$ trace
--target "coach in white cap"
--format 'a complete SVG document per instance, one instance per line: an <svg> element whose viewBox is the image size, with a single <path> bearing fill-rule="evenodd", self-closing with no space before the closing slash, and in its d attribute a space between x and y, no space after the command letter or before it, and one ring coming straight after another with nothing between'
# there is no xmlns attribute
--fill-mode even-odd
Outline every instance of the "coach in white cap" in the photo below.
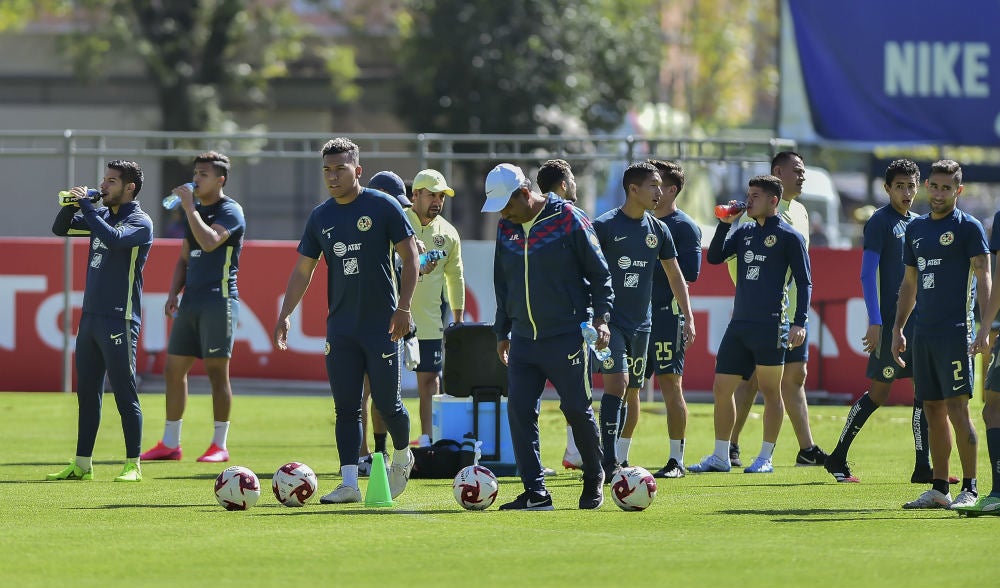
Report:
<svg viewBox="0 0 1000 588"><path fill-rule="evenodd" d="M581 334L581 324L589 320L588 306L594 305L594 324L599 334L598 348L606 347L610 336L607 325L614 297L608 267L588 217L569 202L552 194L544 195L534 191L519 167L507 163L496 166L486 177L486 199L482 212L500 212L495 250L494 278L497 307L494 329L498 339L497 352L508 368L509 420L515 457L525 491L512 501L500 506L501 510L553 510L553 502L545 487L540 459L537 408L547 378L561 397L561 407L573 431L583 462L583 490L579 502L580 509L597 509L603 502L603 482L602 455L597 426L591 405L590 374L590 351Z"/></svg>

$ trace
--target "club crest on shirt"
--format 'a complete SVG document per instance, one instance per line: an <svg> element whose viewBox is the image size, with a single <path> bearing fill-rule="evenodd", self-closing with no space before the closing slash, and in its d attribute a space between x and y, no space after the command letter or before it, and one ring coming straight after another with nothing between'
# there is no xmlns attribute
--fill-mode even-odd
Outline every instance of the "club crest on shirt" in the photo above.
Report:
<svg viewBox="0 0 1000 588"><path fill-rule="evenodd" d="M947 231L941 235L939 239L939 243L943 246L947 246L953 243L955 238L952 231Z"/></svg>
<svg viewBox="0 0 1000 588"><path fill-rule="evenodd" d="M330 343L327 340L324 345L324 355L326 356L330 355L331 349Z"/></svg>
<svg viewBox="0 0 1000 588"><path fill-rule="evenodd" d="M608 370L612 369L614 367L615 363L614 359L612 357L608 357L610 358L605 359L602 364L603 369Z"/></svg>
<svg viewBox="0 0 1000 588"><path fill-rule="evenodd" d="M651 233L646 235L645 242L648 248L656 248L658 244L658 239L656 235Z"/></svg>
<svg viewBox="0 0 1000 588"><path fill-rule="evenodd" d="M371 229L373 225L372 219L368 216L363 216L358 219L357 224L357 229L362 232L367 231Z"/></svg>
<svg viewBox="0 0 1000 588"><path fill-rule="evenodd" d="M883 369L882 374L885 379L893 379L895 372L894 368L892 366L888 366Z"/></svg>
<svg viewBox="0 0 1000 588"><path fill-rule="evenodd" d="M773 247L776 243L777 240L775 235L768 235L764 240L764 245L767 247Z"/></svg>
<svg viewBox="0 0 1000 588"><path fill-rule="evenodd" d="M445 237L439 234L433 236L432 241L435 247L443 247L445 244Z"/></svg>

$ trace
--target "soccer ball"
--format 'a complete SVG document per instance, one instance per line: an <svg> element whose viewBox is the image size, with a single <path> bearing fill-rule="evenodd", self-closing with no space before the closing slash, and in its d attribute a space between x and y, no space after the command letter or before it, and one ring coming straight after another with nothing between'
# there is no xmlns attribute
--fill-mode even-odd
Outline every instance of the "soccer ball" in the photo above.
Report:
<svg viewBox="0 0 1000 588"><path fill-rule="evenodd" d="M219 504L228 510L247 510L256 504L260 495L260 486L258 478L250 469L240 466L232 466L220 473L215 481L215 494Z"/></svg>
<svg viewBox="0 0 1000 588"><path fill-rule="evenodd" d="M282 504L289 507L301 507L314 495L318 486L317 478L310 466L297 462L289 462L280 467L272 477L272 490L276 499Z"/></svg>
<svg viewBox="0 0 1000 588"><path fill-rule="evenodd" d="M642 511L651 505L657 493L657 485L655 479L646 469L639 467L626 467L619 470L612 479L611 486L612 499L619 508L626 511Z"/></svg>
<svg viewBox="0 0 1000 588"><path fill-rule="evenodd" d="M459 505L467 510L485 510L494 503L498 495L499 484L495 475L486 467L479 465L471 465L462 469L456 476L453 483L453 490L454 496Z"/></svg>

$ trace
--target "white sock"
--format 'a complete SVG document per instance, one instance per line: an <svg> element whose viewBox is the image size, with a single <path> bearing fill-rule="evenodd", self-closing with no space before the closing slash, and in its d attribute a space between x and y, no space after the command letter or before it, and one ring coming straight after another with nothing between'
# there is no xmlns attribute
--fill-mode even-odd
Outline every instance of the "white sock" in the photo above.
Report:
<svg viewBox="0 0 1000 588"><path fill-rule="evenodd" d="M684 439L674 440L676 439L669 439L670 450L670 454L669 458L674 459L680 464L684 464Z"/></svg>
<svg viewBox="0 0 1000 588"><path fill-rule="evenodd" d="M409 461L410 453L408 449L394 449L392 460L392 465L406 466Z"/></svg>
<svg viewBox="0 0 1000 588"><path fill-rule="evenodd" d="M341 473L343 480L343 485L357 489L359 488L358 477L358 466L356 465L346 465L341 467Z"/></svg>
<svg viewBox="0 0 1000 588"><path fill-rule="evenodd" d="M85 471L92 469L92 456L75 456L75 462L78 467Z"/></svg>
<svg viewBox="0 0 1000 588"><path fill-rule="evenodd" d="M771 459L775 448L775 444L766 441L762 443L761 450L759 456L766 459Z"/></svg>
<svg viewBox="0 0 1000 588"><path fill-rule="evenodd" d="M617 440L615 445L616 451L616 456L619 463L624 462L628 460L631 438L626 438L622 437Z"/></svg>
<svg viewBox="0 0 1000 588"><path fill-rule="evenodd" d="M214 423L214 430L212 443L225 450L227 441L228 433L230 422L228 421L224 422L216 421Z"/></svg>
<svg viewBox="0 0 1000 588"><path fill-rule="evenodd" d="M180 439L182 424L182 419L174 421L168 420L165 423L163 438L163 444L169 448L174 449L180 446Z"/></svg>
<svg viewBox="0 0 1000 588"><path fill-rule="evenodd" d="M729 447L730 443L728 439L724 440L715 440L715 448L714 455L718 457L722 460L728 463L729 461Z"/></svg>
<svg viewBox="0 0 1000 588"><path fill-rule="evenodd" d="M572 454L579 454L579 451L576 445L572 427L568 424L566 428L567 433L567 437L566 452Z"/></svg>

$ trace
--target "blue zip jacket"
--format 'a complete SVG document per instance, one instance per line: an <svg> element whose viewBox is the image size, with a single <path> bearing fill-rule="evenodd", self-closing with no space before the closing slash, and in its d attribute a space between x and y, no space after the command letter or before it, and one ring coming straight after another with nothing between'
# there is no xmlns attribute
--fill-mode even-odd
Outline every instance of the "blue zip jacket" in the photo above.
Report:
<svg viewBox="0 0 1000 588"><path fill-rule="evenodd" d="M497 307L494 330L499 340L507 339L511 333L524 338L537 339L579 331L581 323L589 319L588 307L592 305L596 316L611 312L614 299L609 269L590 221L584 213L570 203L550 193L543 209L526 234L522 225L503 219L498 223L494 264L494 279Z"/></svg>
<svg viewBox="0 0 1000 588"><path fill-rule="evenodd" d="M80 200L80 209L70 206L61 207L51 230L58 236L90 236L90 244L87 273L82 312L130 320L140 324L141 312L142 271L153 241L153 228L151 219L140 207L138 202L134 201L122 204L114 215L108 207L95 208L89 200Z"/></svg>

